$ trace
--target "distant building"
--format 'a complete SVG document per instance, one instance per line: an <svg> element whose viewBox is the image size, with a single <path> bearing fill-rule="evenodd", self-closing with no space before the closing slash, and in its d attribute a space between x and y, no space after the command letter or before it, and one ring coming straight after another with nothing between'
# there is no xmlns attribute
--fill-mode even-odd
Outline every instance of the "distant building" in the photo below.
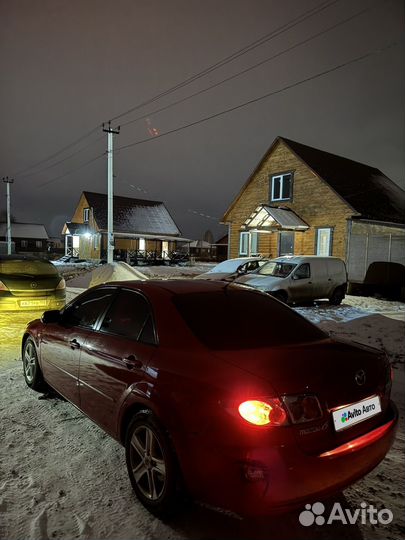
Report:
<svg viewBox="0 0 405 540"><path fill-rule="evenodd" d="M115 242L114 249L114 257L123 259L150 256L162 259L166 258L170 252L175 251L179 242L188 242L186 238L181 238L181 233L163 202L117 196L113 197L113 229ZM71 221L65 223L62 232L65 238L65 254L88 259L105 259L107 255L107 194L84 191L74 212Z"/></svg>
<svg viewBox="0 0 405 540"><path fill-rule="evenodd" d="M21 223L11 223L11 236L14 247L13 251L16 253L27 254L45 255L47 251L49 237L43 224ZM3 222L0 222L0 241L2 244L2 251L6 252L7 248L4 250L4 243L7 244L7 223Z"/></svg>
<svg viewBox="0 0 405 540"><path fill-rule="evenodd" d="M336 256L346 261L350 283L392 284L403 288L405 271L405 192L377 169L282 137L277 137L241 189L222 218L222 222L229 226L229 257L247 256L259 254L270 257L293 254L302 255Z"/></svg>

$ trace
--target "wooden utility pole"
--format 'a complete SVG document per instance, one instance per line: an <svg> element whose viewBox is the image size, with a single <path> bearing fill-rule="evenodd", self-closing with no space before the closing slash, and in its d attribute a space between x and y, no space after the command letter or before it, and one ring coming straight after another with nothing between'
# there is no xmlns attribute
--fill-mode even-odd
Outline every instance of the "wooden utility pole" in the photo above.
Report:
<svg viewBox="0 0 405 540"><path fill-rule="evenodd" d="M108 201L107 218L107 227L108 231L107 236L107 263L113 263L114 245L113 218L113 134L119 134L120 130L119 125L116 130L111 128L111 122L108 122L108 126L107 128L103 122L103 132L106 132L108 137L107 144L107 161L108 183L108 192L107 197Z"/></svg>

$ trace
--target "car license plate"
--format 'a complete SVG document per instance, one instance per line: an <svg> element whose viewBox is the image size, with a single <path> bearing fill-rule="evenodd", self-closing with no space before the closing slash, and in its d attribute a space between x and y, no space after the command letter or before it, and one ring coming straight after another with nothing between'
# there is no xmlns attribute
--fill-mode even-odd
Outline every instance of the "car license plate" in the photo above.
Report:
<svg viewBox="0 0 405 540"><path fill-rule="evenodd" d="M47 305L47 301L45 300L23 300L21 301L20 302L20 307L46 307Z"/></svg>
<svg viewBox="0 0 405 540"><path fill-rule="evenodd" d="M333 418L335 429L336 431L340 431L365 420L380 413L381 411L381 405L379 396L374 396L374 397L358 402L337 410L333 411Z"/></svg>

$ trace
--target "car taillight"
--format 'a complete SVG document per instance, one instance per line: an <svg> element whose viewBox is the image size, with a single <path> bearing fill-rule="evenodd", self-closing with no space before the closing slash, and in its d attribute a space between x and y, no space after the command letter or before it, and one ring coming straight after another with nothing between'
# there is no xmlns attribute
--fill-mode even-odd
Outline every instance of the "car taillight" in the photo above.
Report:
<svg viewBox="0 0 405 540"><path fill-rule="evenodd" d="M273 425L277 426L284 425L288 423L287 415L279 399L275 398L272 398L265 401L257 400L250 400L242 402L239 406L238 409L240 416L249 423L260 426L269 425Z"/></svg>
<svg viewBox="0 0 405 540"><path fill-rule="evenodd" d="M287 408L292 422L296 424L307 422L321 418L323 414L318 398L314 395L308 394L283 396L283 402Z"/></svg>
<svg viewBox="0 0 405 540"><path fill-rule="evenodd" d="M58 284L56 288L56 290L65 289L66 287L66 283L64 279L62 278Z"/></svg>
<svg viewBox="0 0 405 540"><path fill-rule="evenodd" d="M7 291L9 290L6 286L1 280L0 282L0 291Z"/></svg>

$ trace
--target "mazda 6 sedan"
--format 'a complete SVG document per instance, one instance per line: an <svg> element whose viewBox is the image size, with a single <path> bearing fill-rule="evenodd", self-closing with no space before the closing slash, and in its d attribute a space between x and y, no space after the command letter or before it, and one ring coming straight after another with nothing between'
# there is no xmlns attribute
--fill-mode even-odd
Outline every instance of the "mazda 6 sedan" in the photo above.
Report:
<svg viewBox="0 0 405 540"><path fill-rule="evenodd" d="M383 459L392 444L397 424L397 410L390 400L391 380L390 367L384 354L368 347L334 340L281 302L263 293L230 283L192 280L116 282L89 289L60 311L50 311L28 325L22 340L23 371L27 385L38 392L50 385L125 447L128 472L134 491L144 506L158 516L167 516L182 504L184 495L242 515L264 515L319 500L343 489L368 473Z"/></svg>

